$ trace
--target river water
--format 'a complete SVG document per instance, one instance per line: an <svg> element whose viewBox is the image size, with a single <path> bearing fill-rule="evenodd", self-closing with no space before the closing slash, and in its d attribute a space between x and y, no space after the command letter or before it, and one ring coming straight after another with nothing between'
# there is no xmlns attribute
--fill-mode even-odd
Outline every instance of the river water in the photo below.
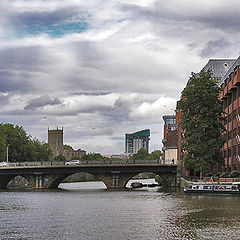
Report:
<svg viewBox="0 0 240 240"><path fill-rule="evenodd" d="M229 240L240 239L240 196L217 195L187 195L180 191L169 191L154 188L148 189L131 189L123 191L114 191L106 190L103 182L90 182L86 183L69 183L61 184L59 190L51 191L34 191L26 190L18 191L8 190L0 192L0 239L23 239L82 240L132 240L179 239L224 239Z"/></svg>

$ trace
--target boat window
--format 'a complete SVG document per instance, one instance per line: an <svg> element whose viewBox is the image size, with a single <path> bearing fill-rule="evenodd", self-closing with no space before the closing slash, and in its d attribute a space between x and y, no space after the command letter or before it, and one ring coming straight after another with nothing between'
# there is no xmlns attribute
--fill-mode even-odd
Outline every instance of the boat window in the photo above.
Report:
<svg viewBox="0 0 240 240"><path fill-rule="evenodd" d="M189 189L192 189L192 185L191 186L190 184Z"/></svg>
<svg viewBox="0 0 240 240"><path fill-rule="evenodd" d="M236 186L232 186L232 189L235 190L238 188Z"/></svg>
<svg viewBox="0 0 240 240"><path fill-rule="evenodd" d="M211 189L211 186L203 186L203 189Z"/></svg>
<svg viewBox="0 0 240 240"><path fill-rule="evenodd" d="M199 186L193 186L193 189L199 189Z"/></svg>

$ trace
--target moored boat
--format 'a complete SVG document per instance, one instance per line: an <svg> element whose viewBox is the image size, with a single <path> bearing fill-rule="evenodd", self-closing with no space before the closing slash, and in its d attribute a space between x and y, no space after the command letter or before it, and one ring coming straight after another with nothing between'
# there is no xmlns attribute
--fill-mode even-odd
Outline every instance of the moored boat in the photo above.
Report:
<svg viewBox="0 0 240 240"><path fill-rule="evenodd" d="M209 184L205 184L199 183L201 184L192 184L188 187L184 188L184 192L187 193L209 193L226 194L240 194L240 184L217 184L213 183Z"/></svg>

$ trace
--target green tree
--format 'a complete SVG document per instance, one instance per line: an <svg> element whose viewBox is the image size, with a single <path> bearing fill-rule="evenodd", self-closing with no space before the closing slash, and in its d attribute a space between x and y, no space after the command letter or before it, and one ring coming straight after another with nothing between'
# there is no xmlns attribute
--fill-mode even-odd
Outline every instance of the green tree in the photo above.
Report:
<svg viewBox="0 0 240 240"><path fill-rule="evenodd" d="M0 127L0 161L6 161L7 151L6 137L5 136L1 130L1 125Z"/></svg>
<svg viewBox="0 0 240 240"><path fill-rule="evenodd" d="M82 160L92 161L96 160L98 161L102 160L106 160L109 158L104 157L99 153L89 153L81 157Z"/></svg>
<svg viewBox="0 0 240 240"><path fill-rule="evenodd" d="M51 150L49 150L47 144L40 141L36 139L32 139L32 137L26 133L26 132L22 127L8 123L4 123L6 124L0 123L0 159L1 161L6 159L6 151L8 145L9 151L9 161L12 162L38 161L48 161L51 156Z"/></svg>
<svg viewBox="0 0 240 240"><path fill-rule="evenodd" d="M140 148L142 149L139 149L137 153L132 155L131 158L131 159L136 160L143 160L148 159L149 155L149 154L146 149Z"/></svg>
<svg viewBox="0 0 240 240"><path fill-rule="evenodd" d="M53 160L56 161L66 161L66 160L65 156L58 154L60 155L55 156Z"/></svg>
<svg viewBox="0 0 240 240"><path fill-rule="evenodd" d="M196 171L209 172L213 173L215 168L221 166L223 163L223 159L221 153L221 148L223 147L224 141L221 135L225 130L221 122L224 120L223 115L224 117L222 102L218 99L218 95L221 90L216 83L211 77L211 71L202 71L198 74L192 74L185 88L182 92L181 100L178 103L178 108L181 109L181 126L184 130L183 139L183 149L186 153L183 160L184 167L187 169L192 169Z"/></svg>
<svg viewBox="0 0 240 240"><path fill-rule="evenodd" d="M159 150L155 150L152 152L151 153L148 157L149 160L159 160L160 158L161 155L162 157L162 152Z"/></svg>

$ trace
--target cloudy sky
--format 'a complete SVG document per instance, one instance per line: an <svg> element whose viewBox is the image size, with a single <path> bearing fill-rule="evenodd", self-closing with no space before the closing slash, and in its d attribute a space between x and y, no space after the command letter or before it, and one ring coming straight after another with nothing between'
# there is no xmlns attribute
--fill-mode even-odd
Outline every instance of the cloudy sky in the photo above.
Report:
<svg viewBox="0 0 240 240"><path fill-rule="evenodd" d="M0 0L0 121L21 125L29 134L47 142L47 128L64 127L64 142L74 147L104 154L124 152L124 134L148 128L151 130L151 151L161 148L163 121L161 117L165 114L173 114L176 104L191 72L198 72L210 58L238 58L240 49L240 30L239 1L235 0L170 0L166 1L136 0L121 1L113 0Z"/></svg>

